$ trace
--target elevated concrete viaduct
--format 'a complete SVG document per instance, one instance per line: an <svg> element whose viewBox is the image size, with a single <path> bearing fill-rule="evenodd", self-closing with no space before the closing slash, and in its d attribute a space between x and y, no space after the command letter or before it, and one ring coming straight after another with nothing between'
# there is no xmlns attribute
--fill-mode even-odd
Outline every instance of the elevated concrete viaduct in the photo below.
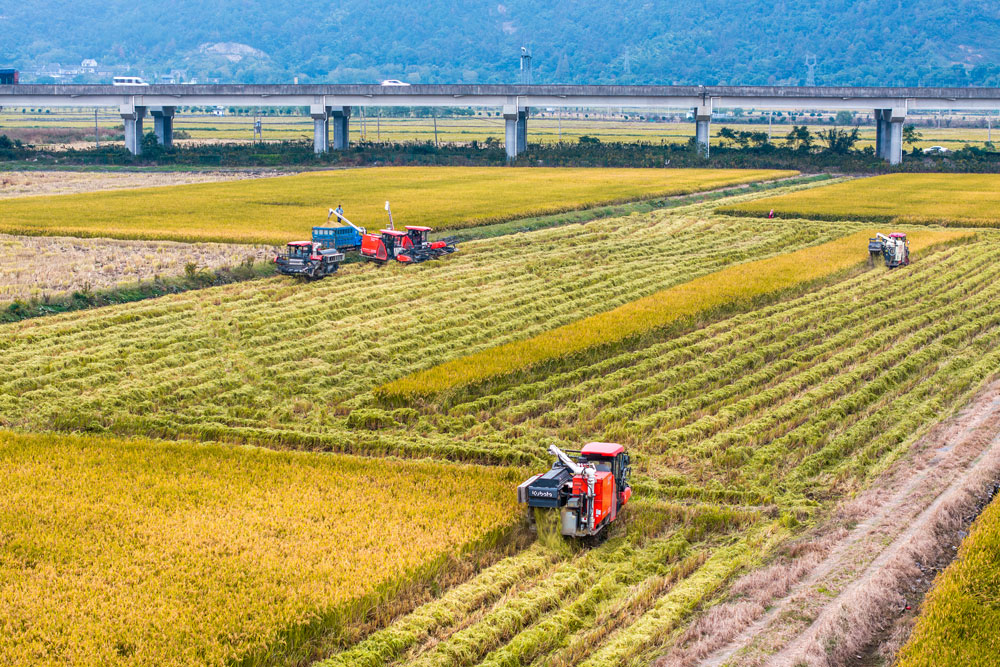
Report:
<svg viewBox="0 0 1000 667"><path fill-rule="evenodd" d="M682 109L693 113L698 150L708 156L711 117L714 110L737 107L778 110L856 110L876 113L878 155L895 165L902 159L902 129L907 113L914 110L1000 110L1000 89L982 88L797 87L749 86L574 86L552 85L414 85L410 86L253 84L116 86L100 85L18 85L0 86L0 106L45 107L118 107L126 127L126 144L133 153L141 152L142 121L147 109L152 113L157 140L167 146L172 142L173 110L179 106L307 106L314 121L314 147L317 153L347 148L349 140L349 120L352 108L371 106L437 106L483 107L503 110L507 156L514 158L526 149L529 108L587 108ZM332 146L329 137L330 122L334 125Z"/></svg>

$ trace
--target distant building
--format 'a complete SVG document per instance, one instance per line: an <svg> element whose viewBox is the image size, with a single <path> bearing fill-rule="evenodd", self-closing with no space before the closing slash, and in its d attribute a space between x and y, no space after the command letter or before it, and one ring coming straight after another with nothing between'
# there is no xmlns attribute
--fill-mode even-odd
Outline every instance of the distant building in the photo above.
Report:
<svg viewBox="0 0 1000 667"><path fill-rule="evenodd" d="M95 73L98 65L96 60L92 59L84 59L81 63L81 68L84 73Z"/></svg>

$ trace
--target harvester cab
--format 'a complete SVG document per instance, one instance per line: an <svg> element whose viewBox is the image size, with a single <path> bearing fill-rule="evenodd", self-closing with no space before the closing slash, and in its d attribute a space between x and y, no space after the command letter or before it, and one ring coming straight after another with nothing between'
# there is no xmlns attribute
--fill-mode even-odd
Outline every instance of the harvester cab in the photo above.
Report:
<svg viewBox="0 0 1000 667"><path fill-rule="evenodd" d="M453 238L442 239L434 242L429 241L429 234L433 229L425 226L406 226L407 233L415 248L419 250L423 250L430 258L437 258L447 254L457 251L456 242Z"/></svg>
<svg viewBox="0 0 1000 667"><path fill-rule="evenodd" d="M417 263L436 258L456 251L454 240L445 240L432 242L428 241L428 233L433 230L429 227L407 226L406 231L382 229L378 234L365 234L362 239L360 252L362 259L384 263L393 259L405 263Z"/></svg>
<svg viewBox="0 0 1000 667"><path fill-rule="evenodd" d="M875 238L869 238L869 265L873 266L878 259L882 258L889 269L908 265L910 261L908 241L905 233L895 232L888 235L877 233Z"/></svg>
<svg viewBox="0 0 1000 667"><path fill-rule="evenodd" d="M517 489L518 502L527 505L530 523L534 521L534 508L558 512L560 529L563 536L597 541L607 536L607 527L616 520L620 511L631 498L631 489L628 482L631 469L629 456L620 444L592 442L582 448L574 459L553 444L548 451L557 458L549 471L535 475L521 484Z"/></svg>
<svg viewBox="0 0 1000 667"><path fill-rule="evenodd" d="M407 250L412 248L413 244L407 233L397 230L389 230L383 229L377 234L365 233L362 239L360 253L362 259L383 263L392 260L408 263L414 261Z"/></svg>
<svg viewBox="0 0 1000 667"><path fill-rule="evenodd" d="M278 272L287 275L302 277L309 279L318 279L336 272L341 262L345 259L345 255L335 249L324 249L320 243L308 241L288 242L284 254L277 255L274 259Z"/></svg>

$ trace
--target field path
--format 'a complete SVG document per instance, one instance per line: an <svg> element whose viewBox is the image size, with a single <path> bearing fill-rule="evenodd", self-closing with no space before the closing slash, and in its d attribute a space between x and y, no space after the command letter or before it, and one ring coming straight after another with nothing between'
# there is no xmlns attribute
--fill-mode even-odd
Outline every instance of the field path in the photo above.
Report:
<svg viewBox="0 0 1000 667"><path fill-rule="evenodd" d="M660 665L701 665L715 667L728 664L808 665L842 663L824 648L834 636L840 652L860 650L894 619L893 611L902 610L900 589L914 573L915 564L927 561L940 541L933 538L954 515L963 511L963 499L976 493L984 476L994 477L1000 469L1000 382L995 382L977 395L958 415L932 428L915 446L911 458L898 464L858 498L837 509L838 520L848 526L825 536L827 544L823 558L781 597L770 602L768 610L729 638L717 637L713 651L704 656L691 655L691 651L676 650L660 661ZM702 646L711 645L702 638Z"/></svg>

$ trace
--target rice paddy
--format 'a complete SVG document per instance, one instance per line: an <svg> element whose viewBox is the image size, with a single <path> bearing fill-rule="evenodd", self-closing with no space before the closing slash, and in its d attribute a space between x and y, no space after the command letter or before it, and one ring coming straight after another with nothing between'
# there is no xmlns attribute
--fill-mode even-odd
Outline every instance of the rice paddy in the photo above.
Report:
<svg viewBox="0 0 1000 667"><path fill-rule="evenodd" d="M517 218L580 209L603 204L681 194L792 176L795 172L767 170L655 169L583 169L422 167L388 167L367 169L314 172L257 180L90 193L51 197L32 197L0 201L0 232L31 235L94 236L130 239L247 243L279 245L309 237L311 227L325 224L328 209L341 205L351 222L375 230L389 225L384 203L389 200L395 225L419 224L441 229L453 229Z"/></svg>
<svg viewBox="0 0 1000 667"><path fill-rule="evenodd" d="M773 209L776 216L782 218L804 218L826 220L865 220L892 223L933 224L964 227L1000 227L1000 174L894 174L876 177L857 179L814 190L798 192L760 199L723 209L729 213L764 216Z"/></svg>
<svg viewBox="0 0 1000 667"><path fill-rule="evenodd" d="M995 629L1000 626L1000 500L994 500L975 522L968 537L963 541L956 559L935 581L934 586L926 599L916 626L908 643L901 651L899 663L900 667L935 666L985 666L995 664L1000 651L1000 636Z"/></svg>
<svg viewBox="0 0 1000 667"><path fill-rule="evenodd" d="M0 611L0 663L9 665L48 664L155 665L219 664L262 657L284 642L299 642L322 630L328 631L367 614L364 597L392 590L423 569L473 543L494 540L514 522L507 503L516 476L502 469L325 457L218 446L45 435L17 435L0 431ZM404 498L419 498L420 503L399 503Z"/></svg>
<svg viewBox="0 0 1000 667"><path fill-rule="evenodd" d="M103 664L522 665L647 665L666 654L692 622L723 597L736 578L787 552L834 504L868 487L932 426L962 407L1000 369L1000 233L991 229L929 229L927 224L892 223L910 236L913 264L896 269L865 266L872 219L766 219L718 213L715 202L467 242L448 260L413 266L346 265L334 278L309 284L279 277L188 292L137 303L0 325L0 428L0 472L15 483L0 487L0 662L93 662ZM513 487L529 473L548 467L547 444L573 449L592 440L624 443L632 456L634 495L604 544L591 549L540 538L527 548ZM430 226L470 224L460 211L497 184L469 169L407 195L414 204L435 200L442 213ZM713 179L679 185L676 172L659 171L614 189L582 170L552 185L549 204L570 193L625 197L637 187L719 187ZM320 199L337 174L307 178L293 209L352 202ZM201 184L174 190L225 227L220 196L194 198ZM442 381L431 390L385 395L384 387L429 373ZM479 357L503 360L502 369L468 376L433 369L460 367ZM461 570L462 554L493 554L483 568ZM783 188L781 192L831 197L815 184ZM747 209L760 195L743 194L722 204ZM175 234L208 226L179 216ZM266 190L232 197L272 202ZM446 562L464 575L436 579ZM531 357L533 348L571 352ZM907 297L887 308L886 294Z"/></svg>

